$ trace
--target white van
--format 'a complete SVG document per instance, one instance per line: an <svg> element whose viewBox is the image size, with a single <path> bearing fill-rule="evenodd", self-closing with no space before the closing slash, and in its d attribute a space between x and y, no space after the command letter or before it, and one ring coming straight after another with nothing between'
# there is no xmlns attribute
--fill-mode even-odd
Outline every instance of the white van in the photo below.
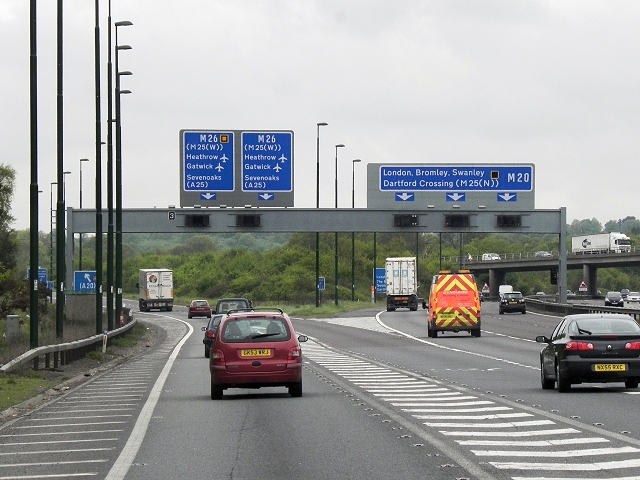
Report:
<svg viewBox="0 0 640 480"><path fill-rule="evenodd" d="M484 253L482 256L482 260L485 261L500 260L501 258L498 254L494 253Z"/></svg>
<svg viewBox="0 0 640 480"><path fill-rule="evenodd" d="M500 299L502 298L505 293L513 293L514 291L513 286L511 285L500 285L499 288L499 295Z"/></svg>

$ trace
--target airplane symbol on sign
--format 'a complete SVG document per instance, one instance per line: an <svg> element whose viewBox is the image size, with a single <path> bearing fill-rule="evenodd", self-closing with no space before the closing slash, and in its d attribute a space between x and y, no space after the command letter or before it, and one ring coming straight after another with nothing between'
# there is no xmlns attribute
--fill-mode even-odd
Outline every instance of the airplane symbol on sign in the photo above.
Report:
<svg viewBox="0 0 640 480"><path fill-rule="evenodd" d="M222 154L224 155L220 158L223 162L227 163L225 162L228 160L228 156L227 158L226 154Z"/></svg>
<svg viewBox="0 0 640 480"><path fill-rule="evenodd" d="M275 171L278 172L283 169L282 168L281 166L280 168L280 166L276 164L276 166L274 168Z"/></svg>
<svg viewBox="0 0 640 480"><path fill-rule="evenodd" d="M214 168L219 172L225 169L224 168L221 164L217 164L219 165Z"/></svg>
<svg viewBox="0 0 640 480"><path fill-rule="evenodd" d="M277 160L279 160L283 163L288 159L283 155Z"/></svg>

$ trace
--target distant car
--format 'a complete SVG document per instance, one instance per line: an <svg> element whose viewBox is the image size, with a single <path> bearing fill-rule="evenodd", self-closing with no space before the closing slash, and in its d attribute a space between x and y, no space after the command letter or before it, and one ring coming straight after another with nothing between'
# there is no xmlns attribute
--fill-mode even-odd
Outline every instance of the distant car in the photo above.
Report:
<svg viewBox="0 0 640 480"><path fill-rule="evenodd" d="M309 340L305 335L296 336L292 323L288 316L281 309L269 309L269 311L251 311L239 312L224 316L211 346L210 364L211 399L216 400L222 399L224 390L231 388L256 388L285 386L292 397L302 397L302 373L303 363L300 343Z"/></svg>
<svg viewBox="0 0 640 480"><path fill-rule="evenodd" d="M620 292L624 300L625 299L626 299L629 293L629 289L625 288L623 289L621 289Z"/></svg>
<svg viewBox="0 0 640 480"><path fill-rule="evenodd" d="M526 311L525 299L520 291L514 291L509 293L505 293L500 300L499 310L499 314L503 314L507 312L519 312L525 315Z"/></svg>
<svg viewBox="0 0 640 480"><path fill-rule="evenodd" d="M205 316L211 319L212 313L211 306L207 300L193 300L190 304L188 308L188 318L199 317Z"/></svg>
<svg viewBox="0 0 640 480"><path fill-rule="evenodd" d="M640 375L640 327L631 316L607 313L605 314L577 314L564 317L553 331L550 338L543 336L536 337L537 342L546 344L540 353L540 371L541 385L543 389L553 389L556 385L559 392L569 392L572 384L587 382L625 382L626 388L633 389L638 387Z"/></svg>
<svg viewBox="0 0 640 480"><path fill-rule="evenodd" d="M535 253L535 257L539 258L542 257L552 257L552 254L546 251L538 251Z"/></svg>
<svg viewBox="0 0 640 480"><path fill-rule="evenodd" d="M616 291L609 291L605 296L605 306L609 306L622 307L624 306L624 301L621 293Z"/></svg>
<svg viewBox="0 0 640 480"><path fill-rule="evenodd" d="M484 253L481 258L482 258L483 261L487 261L500 260L501 258L498 254L494 253Z"/></svg>
<svg viewBox="0 0 640 480"><path fill-rule="evenodd" d="M627 302L640 302L640 292L632 291L634 292L629 292L626 299Z"/></svg>
<svg viewBox="0 0 640 480"><path fill-rule="evenodd" d="M226 313L233 310L247 310L252 308L252 303L249 299L240 297L238 298L223 298L218 300L216 304L215 313Z"/></svg>
<svg viewBox="0 0 640 480"><path fill-rule="evenodd" d="M545 292L541 291L538 292L537 291L535 295L538 296L542 296L546 295Z"/></svg>
<svg viewBox="0 0 640 480"><path fill-rule="evenodd" d="M222 314L217 314L212 316L207 325L200 328L204 333L203 343L205 347L205 351L204 356L209 359L210 353L211 345L217 333L221 320L225 316Z"/></svg>

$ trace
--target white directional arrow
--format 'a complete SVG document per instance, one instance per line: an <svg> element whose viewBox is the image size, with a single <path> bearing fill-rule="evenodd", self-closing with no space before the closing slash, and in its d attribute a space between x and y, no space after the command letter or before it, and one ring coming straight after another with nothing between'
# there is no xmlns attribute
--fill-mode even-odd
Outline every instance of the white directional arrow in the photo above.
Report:
<svg viewBox="0 0 640 480"><path fill-rule="evenodd" d="M272 198L273 196L273 194L265 193L258 196L264 200L268 200Z"/></svg>
<svg viewBox="0 0 640 480"><path fill-rule="evenodd" d="M92 279L90 274L86 273L84 275L85 280L89 283L92 282Z"/></svg>
<svg viewBox="0 0 640 480"><path fill-rule="evenodd" d="M412 193L408 193L404 192L400 194L397 194L396 196L397 198L403 201L406 201L413 197L413 195Z"/></svg>
<svg viewBox="0 0 640 480"><path fill-rule="evenodd" d="M215 167L215 169L219 172L225 169L224 168L219 162L218 166Z"/></svg>
<svg viewBox="0 0 640 480"><path fill-rule="evenodd" d="M499 194L498 197L503 199L503 200L507 202L512 200L512 199L516 197L516 194L506 193L502 194Z"/></svg>
<svg viewBox="0 0 640 480"><path fill-rule="evenodd" d="M283 164L287 159L284 155L284 154L277 160L280 160Z"/></svg>
<svg viewBox="0 0 640 480"><path fill-rule="evenodd" d="M450 198L455 201L457 201L463 198L464 198L464 194L460 194L456 192L457 193L449 194L448 193L449 198Z"/></svg>
<svg viewBox="0 0 640 480"><path fill-rule="evenodd" d="M276 164L276 166L274 168L275 171L278 172L283 169L282 168L281 166L280 168L280 166Z"/></svg>
<svg viewBox="0 0 640 480"><path fill-rule="evenodd" d="M227 158L226 154L222 154L224 155L220 158L223 162L227 163L225 162L228 160L228 156Z"/></svg>
<svg viewBox="0 0 640 480"><path fill-rule="evenodd" d="M209 200L215 197L215 194L214 194L207 192L208 193L201 194L201 198L203 198Z"/></svg>

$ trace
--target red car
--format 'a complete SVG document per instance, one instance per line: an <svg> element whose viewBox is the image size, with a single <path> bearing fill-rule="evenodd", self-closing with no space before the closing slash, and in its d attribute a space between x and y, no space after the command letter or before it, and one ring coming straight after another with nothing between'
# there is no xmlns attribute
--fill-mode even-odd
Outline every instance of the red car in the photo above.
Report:
<svg viewBox="0 0 640 480"><path fill-rule="evenodd" d="M309 340L305 335L296 335L289 317L280 309L269 309L269 311L252 311L233 313L223 318L212 345L210 353L211 399L222 399L224 390L230 388L253 388L285 386L292 397L302 397L302 354L300 343Z"/></svg>
<svg viewBox="0 0 640 480"><path fill-rule="evenodd" d="M212 315L212 310L210 305L207 300L193 300L190 305L188 309L188 318L190 319L194 317L201 316L205 316L210 319Z"/></svg>

